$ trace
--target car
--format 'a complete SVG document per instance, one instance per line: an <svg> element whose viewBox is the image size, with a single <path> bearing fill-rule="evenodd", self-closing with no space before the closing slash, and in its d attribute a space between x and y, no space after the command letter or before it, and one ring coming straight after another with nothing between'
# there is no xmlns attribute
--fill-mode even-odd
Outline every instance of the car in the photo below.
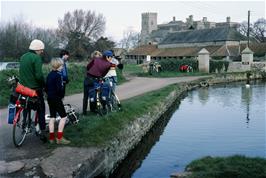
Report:
<svg viewBox="0 0 266 178"><path fill-rule="evenodd" d="M19 62L0 62L0 71L3 70L14 69L18 69L19 67Z"/></svg>

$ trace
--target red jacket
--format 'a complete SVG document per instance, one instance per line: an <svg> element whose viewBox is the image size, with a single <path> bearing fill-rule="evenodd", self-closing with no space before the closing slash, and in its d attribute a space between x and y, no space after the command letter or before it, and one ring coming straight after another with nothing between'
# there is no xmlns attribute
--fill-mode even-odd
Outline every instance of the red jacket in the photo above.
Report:
<svg viewBox="0 0 266 178"><path fill-rule="evenodd" d="M104 77L106 75L110 68L112 64L110 62L103 58L93 58L89 63L87 66L87 75L90 75L96 77Z"/></svg>

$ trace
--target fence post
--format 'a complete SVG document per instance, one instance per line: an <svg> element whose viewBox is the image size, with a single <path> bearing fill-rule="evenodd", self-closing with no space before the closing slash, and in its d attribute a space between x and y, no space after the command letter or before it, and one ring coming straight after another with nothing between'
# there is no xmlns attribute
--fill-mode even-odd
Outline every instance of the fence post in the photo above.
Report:
<svg viewBox="0 0 266 178"><path fill-rule="evenodd" d="M251 64L253 61L253 53L247 46L241 53L241 66L242 70L247 71L249 71L251 68Z"/></svg>
<svg viewBox="0 0 266 178"><path fill-rule="evenodd" d="M202 72L209 73L209 52L204 48L202 49L198 52L198 66L199 72Z"/></svg>

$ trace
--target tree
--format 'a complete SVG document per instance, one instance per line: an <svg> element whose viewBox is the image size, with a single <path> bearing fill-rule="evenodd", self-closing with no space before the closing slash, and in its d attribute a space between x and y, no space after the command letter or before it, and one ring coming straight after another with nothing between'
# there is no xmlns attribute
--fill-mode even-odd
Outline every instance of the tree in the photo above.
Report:
<svg viewBox="0 0 266 178"><path fill-rule="evenodd" d="M266 42L266 19L262 18L258 19L254 24L252 30L252 34L255 38L256 39L260 42Z"/></svg>
<svg viewBox="0 0 266 178"><path fill-rule="evenodd" d="M127 50L127 52L130 48L134 48L137 47L140 41L140 33L136 32L131 28L129 28L125 31L124 31L122 40L121 40L119 44L120 44L120 47Z"/></svg>
<svg viewBox="0 0 266 178"><path fill-rule="evenodd" d="M6 60L10 60L14 61L19 59L21 55L28 51L28 49L30 42L34 39L38 39L42 40L45 44L45 61L49 61L51 57L51 56L55 56L58 54L56 54L54 49L58 47L59 41L55 32L55 30L51 29L47 29L37 28L35 27L31 24L24 22L24 20L20 18L18 18L11 22L5 23L6 24L1 24L0 29L0 55L1 59Z"/></svg>
<svg viewBox="0 0 266 178"><path fill-rule="evenodd" d="M251 37L257 41L260 42L266 42L266 19L262 18L259 18L253 25L251 22L250 27L250 37ZM248 27L248 23L245 21L241 23L239 29L238 29L240 33L246 36L247 36Z"/></svg>
<svg viewBox="0 0 266 178"><path fill-rule="evenodd" d="M101 51L102 52L106 50L110 50L110 49L114 48L115 44L116 43L110 40L106 37L100 37L94 44L92 47L93 50L89 52L93 52L95 50Z"/></svg>
<svg viewBox="0 0 266 178"><path fill-rule="evenodd" d="M71 55L81 60L85 58L87 54L87 48L86 48L90 42L95 41L104 33L105 27L105 19L102 14L96 15L95 12L79 10L75 10L73 13L68 12L65 14L63 19L59 19L58 23L59 25L58 29L58 33L63 41L63 43L67 44L67 49L72 53Z"/></svg>

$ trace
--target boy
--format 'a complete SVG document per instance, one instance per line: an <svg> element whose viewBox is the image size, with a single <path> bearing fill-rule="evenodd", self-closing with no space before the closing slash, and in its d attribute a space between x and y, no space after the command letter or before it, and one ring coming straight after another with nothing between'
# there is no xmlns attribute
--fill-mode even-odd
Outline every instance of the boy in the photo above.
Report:
<svg viewBox="0 0 266 178"><path fill-rule="evenodd" d="M60 72L62 71L63 65L63 61L59 58L55 58L51 60L52 71L48 74L46 84L47 99L49 107L50 112L49 131L50 135L49 137L49 141L50 143L54 143L56 141L57 144L69 144L70 142L63 137L63 131L65 124L67 115L63 104L62 100L64 96L64 86L62 76ZM56 138L55 140L54 128L54 124L56 116L57 112L61 118L59 124L58 128L57 139Z"/></svg>

